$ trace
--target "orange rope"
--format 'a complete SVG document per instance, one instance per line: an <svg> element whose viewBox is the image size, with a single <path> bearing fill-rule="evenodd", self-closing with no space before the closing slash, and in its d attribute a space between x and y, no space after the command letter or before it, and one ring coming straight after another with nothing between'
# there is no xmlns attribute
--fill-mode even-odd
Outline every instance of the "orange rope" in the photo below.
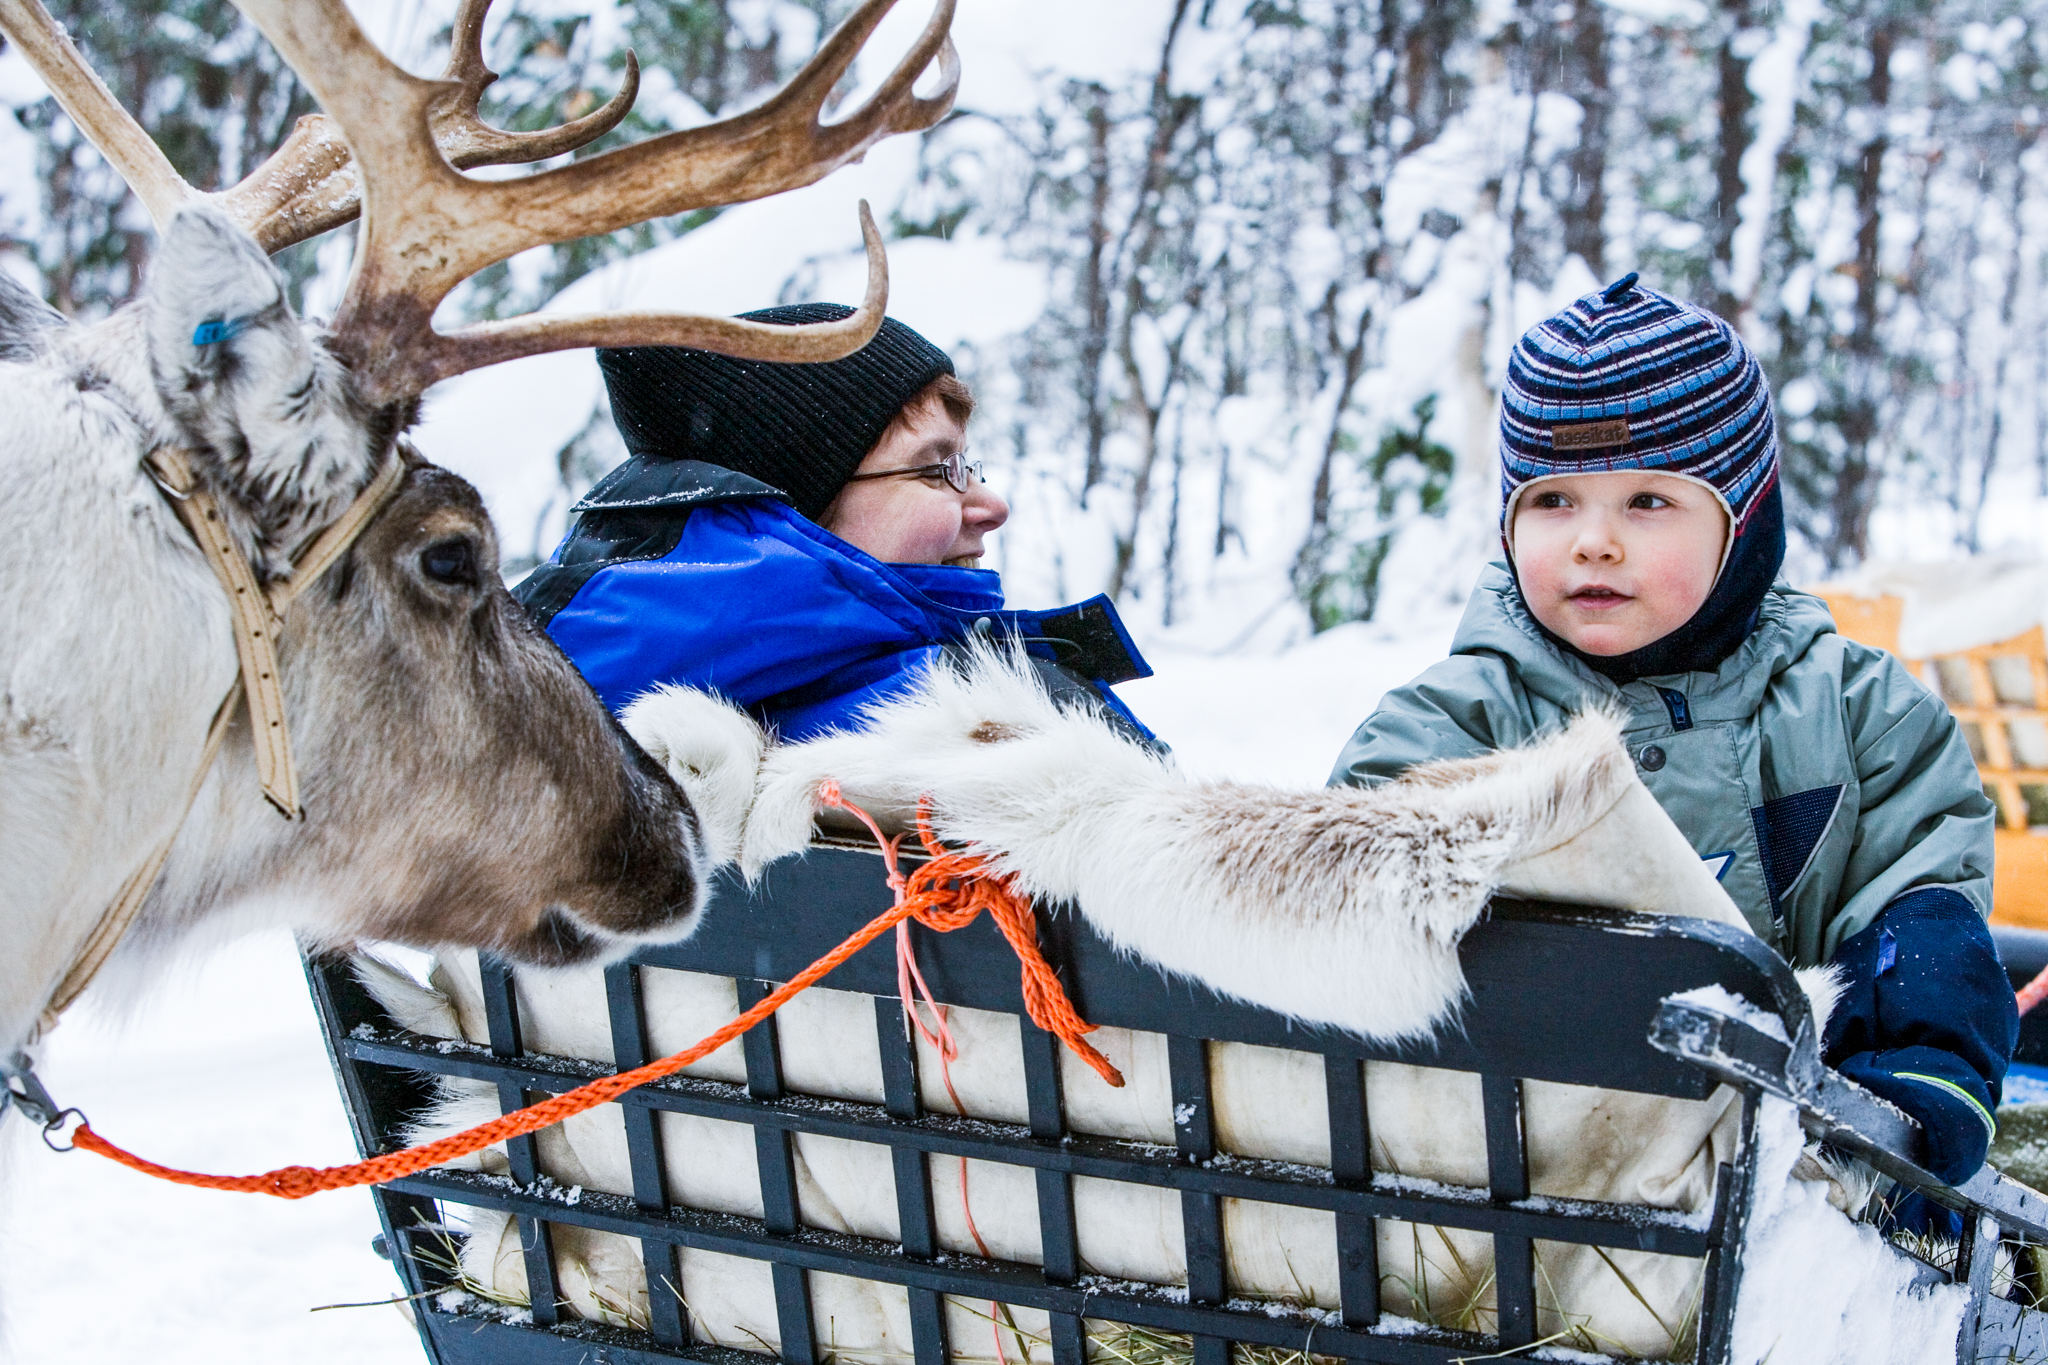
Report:
<svg viewBox="0 0 2048 1365"><path fill-rule="evenodd" d="M107 1141L81 1121L72 1143L158 1179L195 1187L297 1199L323 1191L392 1181L560 1122L695 1063L753 1027L897 924L910 917L941 933L964 927L986 909L1020 957L1026 1006L1035 1023L1058 1036L1113 1086L1122 1086L1121 1074L1080 1036L1095 1029L1078 1017L1038 948L1032 908L1013 891L1011 877L988 878L983 858L946 851L931 834L928 806L920 802L919 834L932 860L902 880L897 903L748 1010L692 1047L645 1065L595 1081L437 1141L338 1167L291 1166L251 1176L219 1176L178 1170L147 1161ZM856 811L872 829L874 823L843 798L836 782L828 780L819 789L822 802Z"/></svg>
<svg viewBox="0 0 2048 1365"><path fill-rule="evenodd" d="M2048 996L2048 968L2045 968L2015 994L2018 1013L2024 1015Z"/></svg>
<svg viewBox="0 0 2048 1365"><path fill-rule="evenodd" d="M898 984L907 1037L921 1036L938 1055L942 1082L958 1116L966 1117L965 1107L950 1076L950 1063L961 1055L942 1006L936 1001L915 960L908 920L897 922L895 932ZM868 813L839 795L835 787L824 793L824 802L851 811L868 829L880 847L886 866L888 883L900 904L907 886L896 859L903 834L887 837ZM959 1200L966 1228L983 1259L995 1259L972 1214L967 1157L961 1156L959 1162ZM1006 1323L1014 1335L1018 1331L1006 1304L990 1300L989 1315L997 1365L1010 1365L1001 1334ZM920 831L929 850L932 846L927 826L928 809L920 803ZM928 1024L917 1009L921 1001L933 1021Z"/></svg>

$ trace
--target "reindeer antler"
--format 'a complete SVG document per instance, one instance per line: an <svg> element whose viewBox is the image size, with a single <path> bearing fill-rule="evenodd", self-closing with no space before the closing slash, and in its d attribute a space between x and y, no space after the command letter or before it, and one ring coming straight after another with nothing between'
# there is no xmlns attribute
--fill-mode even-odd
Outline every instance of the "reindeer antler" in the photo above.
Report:
<svg viewBox="0 0 2048 1365"><path fill-rule="evenodd" d="M341 0L237 0L327 111L303 118L272 158L218 199L267 251L311 237L365 213L367 223L332 338L368 399L382 404L418 394L442 378L520 356L587 346L638 344L690 345L748 359L794 362L835 360L863 347L880 326L888 288L886 257L866 203L859 208L869 277L862 307L842 321L791 328L701 315L638 313L520 318L438 334L430 325L435 308L462 280L525 249L611 232L649 219L752 200L815 182L892 134L930 128L950 110L960 74L949 31L955 0L940 0L921 37L864 106L829 126L819 120L826 100L895 0L865 0L782 91L750 112L511 181L473 181L460 168L546 159L585 144L618 125L638 92L638 69L630 54L621 90L599 110L558 128L520 135L491 128L477 115L481 94L496 78L480 56L486 0L461 0L444 79L426 80L400 70L365 37ZM0 0L0 28L21 47L66 110L139 195L159 225L196 193L113 98L38 0ZM923 98L912 87L936 59L942 88Z"/></svg>
<svg viewBox="0 0 2048 1365"><path fill-rule="evenodd" d="M157 146L112 95L39 0L0 0L0 30L16 43L64 109L136 193L160 230L180 205L200 195L174 169ZM273 252L354 220L361 208L358 178L347 144L329 117L317 113L300 119L284 143L258 168L239 183L213 196L266 251ZM619 124L637 98L639 71L629 51L624 79L616 95L588 115L554 128L515 135L489 126L479 117L479 98L497 78L481 59L482 24L491 0L463 0L455 24L444 80L454 85L434 108L431 120L434 139L450 162L463 168L544 160L590 143Z"/></svg>
<svg viewBox="0 0 2048 1365"><path fill-rule="evenodd" d="M449 161L459 169L498 164L522 164L542 160L582 147L615 127L628 114L637 97L640 73L635 53L626 52L626 71L619 91L601 107L567 124L531 133L510 133L484 124L478 111L482 94L499 76L485 65L482 55L482 29L492 0L462 0L452 31L450 56L442 79L458 84L461 94L436 108L433 118L434 138Z"/></svg>
<svg viewBox="0 0 2048 1365"><path fill-rule="evenodd" d="M538 162L584 146L618 126L637 99L640 68L629 50L621 88L599 108L568 123L535 132L509 133L484 123L478 109L483 92L499 78L485 65L481 50L483 22L492 0L463 0L452 30L450 55L442 79L455 85L434 107L431 118L434 140L448 160L459 168ZM346 141L329 117L318 113L301 119L283 145L255 172L220 197L231 213L267 250L273 252L354 220L360 211L359 177Z"/></svg>
<svg viewBox="0 0 2048 1365"><path fill-rule="evenodd" d="M865 344L880 324L887 288L886 259L865 205L861 217L869 264L867 297L858 313L838 323L785 327L693 315L626 314L521 318L438 335L429 324L433 311L454 287L478 271L532 247L601 234L653 218L756 199L813 182L859 156L884 136L929 127L950 110L959 68L948 34L954 0L942 0L917 43L868 102L843 121L820 124L824 101L895 0L865 0L784 90L755 110L707 126L659 137L518 180L481 182L459 174L436 144L434 118L459 85L414 77L393 64L364 36L340 0L237 0L311 89L348 139L362 178L366 223L352 278L333 330L367 398L383 403L420 392L441 378L519 356L592 345L686 344L748 359L807 361L838 359ZM943 87L928 99L914 95L914 82L936 58Z"/></svg>

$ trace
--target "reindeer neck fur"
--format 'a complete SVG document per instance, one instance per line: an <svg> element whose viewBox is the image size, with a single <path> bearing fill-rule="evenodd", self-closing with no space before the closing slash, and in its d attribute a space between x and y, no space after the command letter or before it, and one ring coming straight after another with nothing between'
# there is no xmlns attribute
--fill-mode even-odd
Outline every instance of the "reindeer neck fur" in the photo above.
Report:
<svg viewBox="0 0 2048 1365"><path fill-rule="evenodd" d="M163 444L187 448L243 552L266 578L289 570L291 553L339 512L365 480L376 435L349 393L347 373L289 315L278 274L245 237L210 215L193 215L167 244L144 298L93 327L72 327L13 285L0 291L0 356L17 426L0 457L15 495L0 514L0 636L10 653L0 765L8 787L0 806L29 863L8 878L5 920L28 949L0 970L0 1047L11 1046L28 1026L20 1011L38 1007L129 874L176 828L201 760L208 724L234 679L234 653L224 596L212 572L141 461ZM192 345L193 316L252 319L236 347Z"/></svg>
<svg viewBox="0 0 2048 1365"><path fill-rule="evenodd" d="M131 309L93 328L65 332L31 361L0 365L0 385L12 414L0 461L10 496L0 502L0 640L6 663L0 748L0 828L7 829L8 867L0 885L0 914L18 951L0 956L0 1050L17 1044L87 933L142 857L172 830L213 714L235 677L235 660L227 605L208 565L139 463L142 451L173 437L139 344L142 319Z"/></svg>

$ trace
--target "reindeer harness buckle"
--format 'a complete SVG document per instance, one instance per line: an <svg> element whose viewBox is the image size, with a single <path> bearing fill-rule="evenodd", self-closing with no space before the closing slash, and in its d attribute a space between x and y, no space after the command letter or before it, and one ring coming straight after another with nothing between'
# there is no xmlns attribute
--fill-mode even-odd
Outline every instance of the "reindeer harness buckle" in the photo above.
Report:
<svg viewBox="0 0 2048 1365"><path fill-rule="evenodd" d="M0 1062L0 1115L10 1108L17 1109L31 1121L46 1125L58 1118L61 1110L35 1073L32 1063L24 1052L18 1052Z"/></svg>
<svg viewBox="0 0 2048 1365"><path fill-rule="evenodd" d="M78 1109L60 1107L35 1073L33 1064L24 1052L17 1051L12 1057L0 1061L0 1118L11 1108L20 1111L24 1117L40 1126L45 1144L55 1151L63 1152L74 1150L72 1146L57 1146L50 1136L74 1116L83 1123L85 1115Z"/></svg>

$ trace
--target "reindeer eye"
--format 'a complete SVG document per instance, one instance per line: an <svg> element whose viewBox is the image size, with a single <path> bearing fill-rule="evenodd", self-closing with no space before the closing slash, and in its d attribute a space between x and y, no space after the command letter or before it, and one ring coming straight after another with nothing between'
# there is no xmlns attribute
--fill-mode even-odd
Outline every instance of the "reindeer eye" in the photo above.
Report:
<svg viewBox="0 0 2048 1365"><path fill-rule="evenodd" d="M474 587L480 582L475 548L468 539L452 539L432 544L420 553L420 568L427 578L447 584Z"/></svg>

